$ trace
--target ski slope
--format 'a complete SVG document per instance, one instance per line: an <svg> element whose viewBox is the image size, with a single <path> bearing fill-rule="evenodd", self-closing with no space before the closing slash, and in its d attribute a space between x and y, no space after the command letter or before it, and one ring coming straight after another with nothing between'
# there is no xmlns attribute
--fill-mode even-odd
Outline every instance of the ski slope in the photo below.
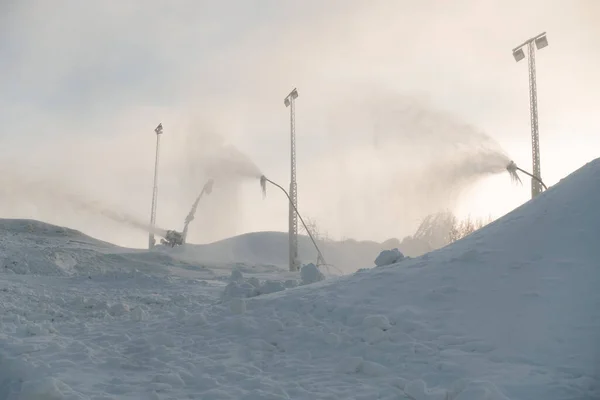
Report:
<svg viewBox="0 0 600 400"><path fill-rule="evenodd" d="M299 277L276 267L240 264L230 278L228 269L181 260L176 254L136 251L119 248L72 231L31 221L3 221L0 230L0 399L268 399L335 399L496 400L516 399L579 400L600 398L600 214L600 160L595 160L531 201L465 239L424 256L308 285L294 286ZM225 290L231 286L260 288L274 293L245 298L248 292Z"/></svg>

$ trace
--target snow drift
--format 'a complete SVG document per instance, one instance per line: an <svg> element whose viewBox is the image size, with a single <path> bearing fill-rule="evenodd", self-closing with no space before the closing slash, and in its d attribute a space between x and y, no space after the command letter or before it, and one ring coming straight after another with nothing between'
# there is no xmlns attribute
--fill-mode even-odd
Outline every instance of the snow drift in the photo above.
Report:
<svg viewBox="0 0 600 400"><path fill-rule="evenodd" d="M447 393L450 398L529 399L591 399L600 397L600 277L598 240L600 231L600 160L595 160L538 197L470 236L447 247L416 259L359 273L353 276L269 299L258 299L248 304L249 313L297 313L299 319L305 314L327 334L339 336L339 345L313 352L313 364L322 365L320 372L325 374L330 366L324 366L337 360L345 373L352 372L364 385L375 376L388 376L390 386L400 376L404 393L411 398L425 399L442 398ZM306 332L292 330L288 343L298 352L317 346L317 339L310 341ZM383 315L390 324L380 323L375 327L362 322L371 315Z"/></svg>

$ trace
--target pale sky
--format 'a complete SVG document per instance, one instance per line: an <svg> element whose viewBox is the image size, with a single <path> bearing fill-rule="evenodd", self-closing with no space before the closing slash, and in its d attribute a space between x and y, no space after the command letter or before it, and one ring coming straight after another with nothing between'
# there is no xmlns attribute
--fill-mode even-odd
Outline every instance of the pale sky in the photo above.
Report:
<svg viewBox="0 0 600 400"><path fill-rule="evenodd" d="M207 178L202 166L215 143L228 142L248 156L264 174L286 187L289 183L289 112L282 100L296 86L299 92L296 109L299 208L304 215L313 219L333 237L379 240L411 234L422 217L442 207L451 207L460 215L499 217L530 199L529 179L521 187L513 184L506 173L483 179L450 203L443 188L433 179L426 185L414 174L453 150L455 137L449 133L441 113L492 138L518 165L531 172L531 148L527 62L515 63L511 48L546 30L550 45L536 53L542 178L550 186L598 155L600 124L596 111L600 105L600 2L593 0L421 0L340 0L86 1L0 0L0 113L2 120L0 155L3 185L0 216L38 219L67 226L121 245L144 247L148 235L61 202L57 193L81 195L145 221L149 221L155 146L154 126L163 122L157 225L181 231L185 215ZM219 187L201 203L189 240L202 243L252 231L287 230L287 200L271 186L263 200L257 178L242 178L234 185ZM398 116L391 105L416 103L425 109L419 123L433 126L427 135Z"/></svg>

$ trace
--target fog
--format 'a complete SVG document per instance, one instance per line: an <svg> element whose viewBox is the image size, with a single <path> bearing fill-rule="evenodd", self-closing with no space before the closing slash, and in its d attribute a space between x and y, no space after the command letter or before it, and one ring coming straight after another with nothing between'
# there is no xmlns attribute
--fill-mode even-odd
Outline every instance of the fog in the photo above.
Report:
<svg viewBox="0 0 600 400"><path fill-rule="evenodd" d="M285 187L289 185L289 112L282 100L296 86L299 92L296 108L299 209L334 237L381 240L410 234L426 214L448 207L460 214L502 215L530 198L529 179L521 186L513 184L503 168L511 158L524 169L532 169L526 62L515 63L509 51L529 37L547 30L550 45L537 53L542 177L549 186L597 155L600 122L592 116L600 101L599 59L600 9L595 1L561 1L398 1L180 1L175 5L164 1L94 2L26 0L0 3L0 107L3 123L0 167L2 174L1 217L32 218L67 226L121 245L144 247L147 243L156 139L153 129L162 122L157 225L162 229L182 229L184 218L208 178L215 178L214 192L202 199L188 241L207 242L250 231L287 230L287 204L284 195L271 190L263 200L258 178L262 173Z"/></svg>

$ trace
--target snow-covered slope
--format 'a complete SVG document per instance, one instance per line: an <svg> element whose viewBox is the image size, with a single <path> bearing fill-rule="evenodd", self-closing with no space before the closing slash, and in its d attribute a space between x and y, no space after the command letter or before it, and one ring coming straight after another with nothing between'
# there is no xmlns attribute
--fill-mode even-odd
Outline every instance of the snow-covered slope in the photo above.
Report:
<svg viewBox="0 0 600 400"><path fill-rule="evenodd" d="M187 244L183 247L174 249L171 253L184 260L201 260L208 263L241 263L276 266L287 269L289 256L288 243L288 234L283 232L253 232L226 239L213 243L201 245ZM380 251L386 249L389 243L381 243L369 241L357 241L353 240L337 241L319 241L319 246L328 264L334 265L346 273L354 272L359 269L372 267L374 259ZM300 235L298 243L300 260L303 264L316 262L317 254L315 249L308 236ZM400 245L399 240L395 245Z"/></svg>
<svg viewBox="0 0 600 400"><path fill-rule="evenodd" d="M75 275L51 276L0 274L0 399L283 399L411 399L415 400L600 399L600 241L600 160L595 160L529 203L465 239L420 258L251 299L218 299L223 286L215 286L211 280L143 272L145 278L122 276L118 280Z"/></svg>
<svg viewBox="0 0 600 400"><path fill-rule="evenodd" d="M0 219L0 272L12 274L71 276L84 276L88 278L103 276L117 277L122 276L130 276L136 272L171 274L173 269L187 269L212 274L211 270L196 263L187 263L172 257L166 252L150 252L124 248L92 238L78 231L33 220L7 219Z"/></svg>

